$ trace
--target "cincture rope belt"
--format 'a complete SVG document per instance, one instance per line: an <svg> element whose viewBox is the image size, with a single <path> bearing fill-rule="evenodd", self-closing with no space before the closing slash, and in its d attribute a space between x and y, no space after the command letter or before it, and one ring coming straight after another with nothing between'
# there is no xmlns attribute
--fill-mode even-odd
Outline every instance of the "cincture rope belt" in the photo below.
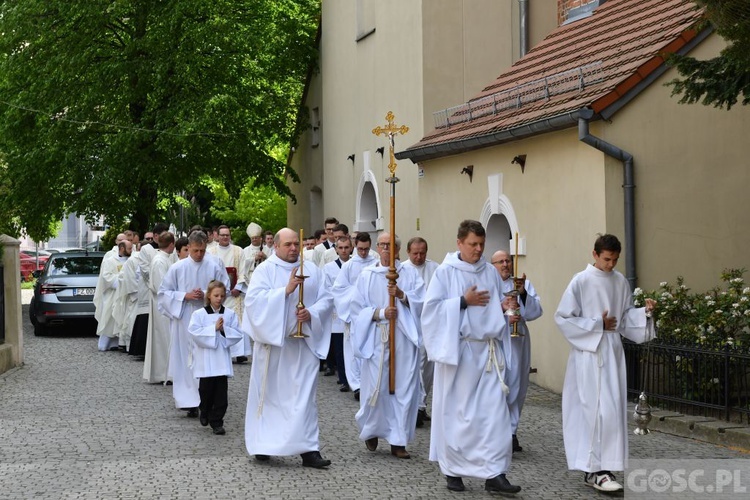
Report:
<svg viewBox="0 0 750 500"><path fill-rule="evenodd" d="M388 347L389 337L389 325L386 323L380 323L376 326L380 331L381 349L381 353L378 372L378 377L374 392L370 398L368 404L373 407L375 406L379 395L382 378L384 364L385 352Z"/></svg>
<svg viewBox="0 0 750 500"><path fill-rule="evenodd" d="M509 394L509 388L503 380L502 373L505 367L504 360L498 359L497 354L497 350L495 342L495 339L482 340L463 337L463 340L470 342L480 342L488 344L488 357L485 369L486 372L492 372L493 366L500 382L502 390L506 396Z"/></svg>
<svg viewBox="0 0 750 500"><path fill-rule="evenodd" d="M271 344L262 344L265 351L265 358L263 374L261 385L261 392L259 400L257 415L259 417L261 416L264 402L266 388L267 382L267 377L269 366L270 358L270 354Z"/></svg>

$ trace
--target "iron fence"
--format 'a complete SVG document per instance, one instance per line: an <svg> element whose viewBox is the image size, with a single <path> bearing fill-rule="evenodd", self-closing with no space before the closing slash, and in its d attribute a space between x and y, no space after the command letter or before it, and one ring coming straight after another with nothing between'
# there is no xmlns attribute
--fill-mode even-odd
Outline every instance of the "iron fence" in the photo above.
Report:
<svg viewBox="0 0 750 500"><path fill-rule="evenodd" d="M628 398L633 401L644 389L651 405L666 410L692 415L720 418L727 421L750 422L750 354L739 351L730 346L715 349L669 344L656 339L649 344L639 344L623 339L627 370Z"/></svg>

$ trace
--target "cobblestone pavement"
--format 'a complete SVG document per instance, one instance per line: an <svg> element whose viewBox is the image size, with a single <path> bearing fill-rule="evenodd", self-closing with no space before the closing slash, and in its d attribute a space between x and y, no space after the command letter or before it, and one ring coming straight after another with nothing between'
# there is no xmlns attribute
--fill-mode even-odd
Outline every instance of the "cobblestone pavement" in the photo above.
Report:
<svg viewBox="0 0 750 500"><path fill-rule="evenodd" d="M174 408L170 387L146 384L141 378L142 363L117 352L101 353L96 350L97 339L89 332L72 332L38 339L25 319L26 365L0 376L0 497L4 499L129 499L174 498L196 499L271 498L365 499L370 498L488 498L481 480L466 478L466 493L449 493L435 463L428 461L429 425L417 431L416 441L409 446L412 460L396 460L382 444L376 453L369 453L358 439L354 418L357 406L350 393L340 393L333 377L321 377L318 391L322 453L334 463L327 471L300 467L300 457L275 458L262 464L250 459L244 449L243 429L249 365L235 365L236 377L229 382L229 408L225 424L227 436L216 436ZM566 470L561 431L560 396L532 386L518 433L525 451L516 455L508 478L525 488L515 498L560 500L602 497L582 484L582 473ZM748 458L741 452L702 442L655 432L646 437L631 436L631 458Z"/></svg>

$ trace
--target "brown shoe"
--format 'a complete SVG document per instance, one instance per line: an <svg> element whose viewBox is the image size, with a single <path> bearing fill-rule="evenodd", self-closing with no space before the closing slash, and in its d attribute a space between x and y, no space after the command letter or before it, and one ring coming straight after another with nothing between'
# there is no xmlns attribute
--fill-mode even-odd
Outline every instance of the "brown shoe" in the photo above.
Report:
<svg viewBox="0 0 750 500"><path fill-rule="evenodd" d="M400 459L410 459L411 457L408 451L407 452L404 446L391 446L391 454L396 457Z"/></svg>
<svg viewBox="0 0 750 500"><path fill-rule="evenodd" d="M365 441L366 446L368 450L373 452L376 451L378 444L378 439L377 437L373 437L366 440Z"/></svg>

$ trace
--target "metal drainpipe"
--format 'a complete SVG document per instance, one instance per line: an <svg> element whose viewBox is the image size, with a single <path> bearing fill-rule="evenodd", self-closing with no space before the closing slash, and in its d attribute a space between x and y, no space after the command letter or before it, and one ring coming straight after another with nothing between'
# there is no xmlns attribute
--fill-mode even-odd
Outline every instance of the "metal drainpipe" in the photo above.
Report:
<svg viewBox="0 0 750 500"><path fill-rule="evenodd" d="M593 109L582 109L579 113L578 127L579 131L579 140L612 157L623 162L624 169L623 174L624 180L623 184L624 198L625 236L626 266L626 277L633 291L637 285L635 250L635 238L634 178L633 155L589 133L589 121L593 116Z"/></svg>
<svg viewBox="0 0 750 500"><path fill-rule="evenodd" d="M519 35L520 57L524 57L528 51L528 46L529 36L528 25L529 17L528 0L519 0Z"/></svg>

